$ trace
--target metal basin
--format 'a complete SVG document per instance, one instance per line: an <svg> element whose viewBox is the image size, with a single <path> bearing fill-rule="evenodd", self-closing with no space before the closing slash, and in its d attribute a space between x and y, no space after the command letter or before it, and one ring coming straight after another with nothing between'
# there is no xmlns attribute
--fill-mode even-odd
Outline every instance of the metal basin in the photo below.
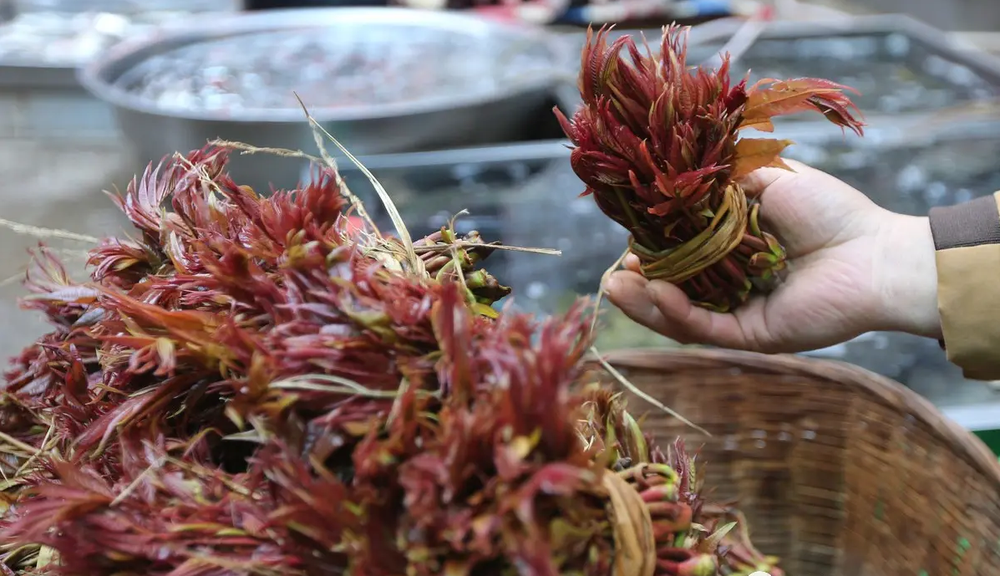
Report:
<svg viewBox="0 0 1000 576"><path fill-rule="evenodd" d="M904 15L888 15L856 17L820 22L781 21L768 23L756 41L742 54L732 70L734 80L742 78L748 71L751 84L763 78L820 77L848 85L860 91L851 97L872 124L895 122L898 117L933 114L941 109L992 101L1000 95L1000 63L994 58L957 49L942 32ZM739 30L739 22L726 21L713 24L710 34L700 33L698 27L692 29L690 59L697 63L720 51L728 36ZM804 121L818 123L825 122L817 114L806 113L777 119L780 123ZM577 33L570 43L577 51L585 40L585 35ZM658 39L660 30L644 30L646 38ZM638 37L637 31L623 31L612 35L629 34ZM573 100L573 107L579 102L578 94Z"/></svg>
<svg viewBox="0 0 1000 576"><path fill-rule="evenodd" d="M451 13L389 8L338 8L289 10L234 15L207 21L197 18L165 27L151 37L123 42L79 70L79 81L90 93L114 106L118 123L142 164L168 154L198 148L217 137L264 146L314 151L316 144L292 92L299 92L313 116L353 152L363 154L403 152L513 141L537 123L537 111L552 99L559 76L553 71L566 61L563 46L543 30ZM234 178L258 188L293 186L299 179L301 164L261 155L234 159ZM385 86L364 84L381 69ZM284 51L286 67L268 64ZM261 88L250 89L247 78L255 76ZM173 78L166 86L156 86L157 78ZM401 84L396 81L408 72L412 78ZM349 62L344 54L360 59L360 64ZM353 100L338 96L353 90ZM300 47L288 56L290 43Z"/></svg>

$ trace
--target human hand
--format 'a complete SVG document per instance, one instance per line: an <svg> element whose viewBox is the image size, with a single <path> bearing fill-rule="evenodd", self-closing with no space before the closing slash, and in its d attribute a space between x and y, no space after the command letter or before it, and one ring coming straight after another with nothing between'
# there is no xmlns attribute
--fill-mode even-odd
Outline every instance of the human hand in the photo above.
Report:
<svg viewBox="0 0 1000 576"><path fill-rule="evenodd" d="M770 294L754 297L732 313L717 313L693 305L680 288L662 281L648 281L638 273L638 260L630 254L625 263L627 269L613 273L605 285L607 297L631 319L678 342L708 344L728 348L773 353L811 350L840 343L866 332L878 330L901 331L939 339L941 332L937 306L937 278L934 243L927 218L899 215L878 207L866 196L840 180L798 162L785 161L795 172L769 167L754 172L742 183L748 194L761 194L761 218L785 246L788 257L788 269L780 285Z"/></svg>

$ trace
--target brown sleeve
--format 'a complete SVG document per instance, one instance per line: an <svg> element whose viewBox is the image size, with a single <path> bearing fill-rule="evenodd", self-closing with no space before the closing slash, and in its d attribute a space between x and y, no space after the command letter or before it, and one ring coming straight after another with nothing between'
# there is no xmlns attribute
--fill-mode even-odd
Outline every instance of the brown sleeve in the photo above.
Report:
<svg viewBox="0 0 1000 576"><path fill-rule="evenodd" d="M961 367L965 376L970 379L987 380L1000 379L1000 243L1000 191L992 195L954 206L933 208L928 215L935 244L938 276L938 301L944 345L950 361Z"/></svg>

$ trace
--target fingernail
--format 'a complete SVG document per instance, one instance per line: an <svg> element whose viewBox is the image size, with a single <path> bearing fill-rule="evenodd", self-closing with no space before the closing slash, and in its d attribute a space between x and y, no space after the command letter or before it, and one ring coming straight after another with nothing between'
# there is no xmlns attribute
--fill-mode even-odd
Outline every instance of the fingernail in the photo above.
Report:
<svg viewBox="0 0 1000 576"><path fill-rule="evenodd" d="M639 271L640 263L638 257L633 254L629 254L625 259L623 263L624 268L637 272Z"/></svg>

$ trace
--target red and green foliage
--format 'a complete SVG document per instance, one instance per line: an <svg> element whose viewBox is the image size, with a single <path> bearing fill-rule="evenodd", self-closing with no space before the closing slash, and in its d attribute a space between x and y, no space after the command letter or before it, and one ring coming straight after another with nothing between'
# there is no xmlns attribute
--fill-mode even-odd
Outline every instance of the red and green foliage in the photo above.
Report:
<svg viewBox="0 0 1000 576"><path fill-rule="evenodd" d="M807 111L819 112L835 124L862 134L863 123L852 114L853 105L843 92L847 87L822 79L763 80L749 87L746 80L731 82L728 56L718 70L690 67L686 60L686 27L665 26L657 56L647 45L641 51L629 35L608 44L606 27L595 35L590 31L582 53L579 89L583 103L570 121L558 109L554 110L573 146L572 167L603 212L631 232L630 250L639 257L646 277L663 279L679 285L696 304L725 312L740 305L755 287L767 291L784 265L786 253L776 238L760 228L758 198L748 197L737 183L759 167L788 167L779 156L790 140L742 137L743 129L773 132L772 117Z"/></svg>
<svg viewBox="0 0 1000 576"><path fill-rule="evenodd" d="M700 521L703 506L692 460L679 443L663 454L609 392L584 387L591 313L583 300L562 317L537 322L528 316L491 308L510 291L477 265L494 250L474 233L459 239L447 228L415 243L421 270L413 270L400 242L363 231L349 222L336 173L323 171L308 187L265 197L233 182L225 172L227 151L210 147L151 167L115 200L137 230L133 238L108 239L91 251L92 278L76 284L48 250L40 251L28 276L25 306L45 314L54 328L12 362L0 400L5 509L0 524L2 565L6 574L216 576L242 574L283 575L608 575L621 542L605 481L609 473L628 482L648 508L656 543L656 575L727 575L726 543L709 534L721 521Z"/></svg>

